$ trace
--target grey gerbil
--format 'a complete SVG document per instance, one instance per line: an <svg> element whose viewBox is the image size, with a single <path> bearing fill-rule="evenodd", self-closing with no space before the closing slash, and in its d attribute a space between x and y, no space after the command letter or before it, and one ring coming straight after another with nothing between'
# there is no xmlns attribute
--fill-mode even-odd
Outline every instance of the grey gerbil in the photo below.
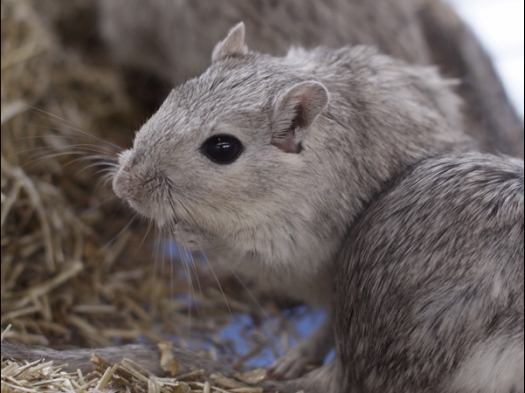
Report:
<svg viewBox="0 0 525 393"><path fill-rule="evenodd" d="M523 125L509 101L488 56L473 33L444 1L436 0L266 0L262 1L242 0L157 0L141 1L119 0L98 0L101 34L113 55L122 63L139 67L159 75L176 84L202 73L209 65L209 55L218 38L223 36L231 26L242 20L250 30L258 32L249 41L251 48L263 53L283 56L291 44L310 48L320 45L336 48L346 45L373 45L383 53L420 65L437 64L444 75L463 81L458 91L464 101L466 132L473 136L484 151L505 153L523 157Z"/></svg>
<svg viewBox="0 0 525 393"><path fill-rule="evenodd" d="M213 51L213 64L203 75L175 88L156 114L137 132L132 149L123 152L119 159L120 167L113 181L114 191L137 211L171 231L184 246L192 243L228 260L231 269L264 282L310 304L330 306L332 283L330 266L346 240L346 232L371 198L389 182L417 161L440 152L468 147L471 141L460 129L459 100L451 90L452 83L441 78L435 69L410 65L363 46L333 50L320 48L308 51L296 47L281 58L250 52L244 44L244 26L241 22ZM316 334L287 353L272 368L276 376L289 379L300 375L306 362L322 360L331 345L331 324L329 320Z"/></svg>

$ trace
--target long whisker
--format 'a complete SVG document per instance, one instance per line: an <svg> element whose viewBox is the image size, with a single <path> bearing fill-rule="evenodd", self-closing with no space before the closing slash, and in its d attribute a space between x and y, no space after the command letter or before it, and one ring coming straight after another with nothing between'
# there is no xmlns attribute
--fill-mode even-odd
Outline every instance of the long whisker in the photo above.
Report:
<svg viewBox="0 0 525 393"><path fill-rule="evenodd" d="M160 238L161 238L159 233L156 234L154 241L154 248L153 255L154 261L153 280L157 280L159 276L158 269L159 271L159 264L164 264L165 259L161 253ZM146 234L142 240L141 245L145 242L146 236L149 232L153 226L153 220L148 220L148 228ZM150 300L151 304L154 304L154 291L152 291ZM163 267L161 266L161 272Z"/></svg>
<svg viewBox="0 0 525 393"><path fill-rule="evenodd" d="M86 213L90 213L97 210L102 206L112 200L116 198L116 197L117 196L113 195L92 206L85 210Z"/></svg>
<svg viewBox="0 0 525 393"><path fill-rule="evenodd" d="M123 229L122 229L112 238L103 246L100 249L97 253L101 253L103 251L107 250L107 249L111 244L115 242L116 239L120 237L124 233L125 233L134 222L137 218L139 214L135 213L128 223L127 223Z"/></svg>
<svg viewBox="0 0 525 393"><path fill-rule="evenodd" d="M153 222L151 221L153 220L148 220L148 226L146 231L141 241L137 247L133 255L133 257L135 257L144 244L151 230Z"/></svg>
<svg viewBox="0 0 525 393"><path fill-rule="evenodd" d="M196 264L193 255L189 249L190 248L186 246L187 244L186 240L182 237L179 239L177 239L177 243L180 248L182 248L182 251L181 256L186 259L185 262L189 262L188 264L190 265L193 272L193 276L197 279L198 288L202 296L203 293L200 281Z"/></svg>
<svg viewBox="0 0 525 393"><path fill-rule="evenodd" d="M238 281L243 287L246 291L249 296L254 302L260 310L263 315L263 317L267 319L267 320L271 320L270 316L269 315L264 308L258 301L254 294L253 293L245 283L243 279L229 266L227 264L227 267L230 272Z"/></svg>
<svg viewBox="0 0 525 393"><path fill-rule="evenodd" d="M54 158L66 156L77 155L83 155L83 156L87 153L83 152L73 152L70 151L66 152L56 153L37 158L29 161L23 164L22 167L25 167L35 163L38 162L49 159ZM70 165L77 161L77 159L70 161L63 165L66 165L64 166Z"/></svg>
<svg viewBox="0 0 525 393"><path fill-rule="evenodd" d="M187 336L189 341L191 336L192 322L192 309L193 309L191 300L196 299L195 290L191 277L191 273L189 270L189 268L183 260L182 265L185 271L188 282L188 298L190 302L188 306L188 323L187 330L188 328ZM174 226L173 228L174 223L169 223L169 235L172 235L174 232ZM173 257L173 252L170 252L170 259L173 266L174 262ZM169 201L171 209L174 209L173 202L170 197ZM170 248L175 246L171 243L172 239L170 242ZM200 312L197 307L197 310L201 319ZM180 253L182 259L183 257L183 253Z"/></svg>
<svg viewBox="0 0 525 393"><path fill-rule="evenodd" d="M37 128L49 131L49 134L40 135L36 135L16 138L16 140L42 140L50 144L50 146L42 146L36 147L22 151L18 151L17 154L20 154L35 150L49 149L50 150L83 148L87 151L92 151L110 156L115 156L124 149L118 148L108 145L102 145L97 139L93 140L96 137L87 138L81 135L65 135L56 130L55 128L41 126ZM77 143L63 144L66 142L70 142L75 140Z"/></svg>
<svg viewBox="0 0 525 393"><path fill-rule="evenodd" d="M83 148L75 154L80 154L88 152L93 152L98 154L103 153L99 148L98 150L96 145L86 144L72 144L74 145L60 146L45 146L35 147L15 152L10 156L19 156L23 154L35 152L48 151L54 151L67 150L72 154L76 151L73 149L78 149ZM49 156L43 156L43 158L47 158Z"/></svg>
<svg viewBox="0 0 525 393"><path fill-rule="evenodd" d="M186 273L186 275L188 282L188 297L190 304L189 302L188 313L188 327L187 325L188 330L187 335L189 341L191 337L192 323L192 316L193 310L192 299L196 300L196 295L194 286L193 281L191 277L191 272L189 271L189 267L183 261L182 265Z"/></svg>
<svg viewBox="0 0 525 393"><path fill-rule="evenodd" d="M48 116L56 119L64 123L71 129L105 144L106 145L111 146L119 151L122 150L120 147L102 138L92 134L73 126L72 122L55 114L46 111L29 105L30 110L34 112L39 112Z"/></svg>
<svg viewBox="0 0 525 393"><path fill-rule="evenodd" d="M230 316L232 320L234 319L232 311L229 304L226 296L219 279L218 278L213 268L213 267L208 258L205 254L204 251L201 251L202 255L204 259L208 265L215 280L216 281L223 298L228 309Z"/></svg>
<svg viewBox="0 0 525 393"><path fill-rule="evenodd" d="M110 169L115 170L115 166L109 164L104 161L100 160L97 159L97 161L89 165L84 166L84 167L77 172L76 175L78 175L85 171L90 169L90 168L102 166L106 166L107 165L111 167L109 168L102 168L98 171L97 172L106 170Z"/></svg>

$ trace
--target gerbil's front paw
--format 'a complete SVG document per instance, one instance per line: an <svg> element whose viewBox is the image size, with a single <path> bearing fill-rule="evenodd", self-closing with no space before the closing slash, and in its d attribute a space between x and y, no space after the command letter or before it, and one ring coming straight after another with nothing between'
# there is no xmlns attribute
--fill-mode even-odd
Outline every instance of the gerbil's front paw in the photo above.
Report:
<svg viewBox="0 0 525 393"><path fill-rule="evenodd" d="M321 365L323 360L317 358L303 345L299 344L299 345L289 350L271 365L268 371L268 375L271 379L278 380L289 380L297 378L309 371L309 365Z"/></svg>

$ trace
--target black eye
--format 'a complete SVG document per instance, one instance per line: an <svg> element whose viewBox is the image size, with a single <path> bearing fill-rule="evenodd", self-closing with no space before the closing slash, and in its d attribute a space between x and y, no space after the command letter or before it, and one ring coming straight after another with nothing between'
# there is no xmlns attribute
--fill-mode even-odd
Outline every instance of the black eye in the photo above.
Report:
<svg viewBox="0 0 525 393"><path fill-rule="evenodd" d="M235 161L240 155L242 153L243 147L240 141L233 136L220 134L222 135L216 135L211 137L204 142L201 148L202 153L212 161L218 164L229 164Z"/></svg>

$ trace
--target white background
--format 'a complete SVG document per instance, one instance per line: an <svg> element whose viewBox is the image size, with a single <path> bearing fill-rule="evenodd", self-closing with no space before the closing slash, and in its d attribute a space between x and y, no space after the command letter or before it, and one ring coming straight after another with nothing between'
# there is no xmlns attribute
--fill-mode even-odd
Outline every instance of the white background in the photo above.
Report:
<svg viewBox="0 0 525 393"><path fill-rule="evenodd" d="M524 0L447 0L474 31L492 58L494 64L501 78L509 96L523 120L524 112L524 87L525 83L524 76Z"/></svg>

